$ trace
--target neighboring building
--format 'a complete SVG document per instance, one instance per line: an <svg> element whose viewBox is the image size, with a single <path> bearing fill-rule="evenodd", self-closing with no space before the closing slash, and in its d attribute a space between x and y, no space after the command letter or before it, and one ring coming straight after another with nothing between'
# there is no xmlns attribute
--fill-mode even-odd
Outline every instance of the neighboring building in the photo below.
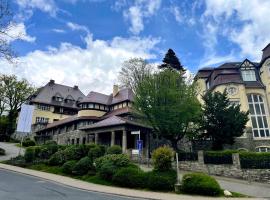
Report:
<svg viewBox="0 0 270 200"><path fill-rule="evenodd" d="M270 43L262 50L263 54L260 63L253 62L246 59L241 62L233 62L225 63L218 67L214 68L203 68L199 70L195 78L195 79L198 84L200 89L200 93L198 97L200 102L202 102L201 96L207 91L218 91L222 92L226 90L229 98L232 104L240 104L243 111L249 111L249 121L245 133L240 137L236 139L236 142L233 147L235 148L263 152L267 151L270 152L270 138L269 127L270 119L269 115L270 109L269 104L270 106Z"/></svg>
<svg viewBox="0 0 270 200"><path fill-rule="evenodd" d="M37 131L36 141L42 143L46 140L53 139L59 144L83 144L93 142L106 145L121 145L124 153L136 148L136 140L138 139L138 135L133 135L131 131L140 131L140 139L143 140L144 155L148 155L149 149L150 128L137 120L131 113L131 108L134 96L132 90L126 88L119 90L116 84L113 88L113 92L111 95L107 95L95 92L91 92L78 103L79 110L78 114L56 122L47 125L47 127Z"/></svg>
<svg viewBox="0 0 270 200"><path fill-rule="evenodd" d="M49 80L51 81L39 89L36 93L29 97L28 104L36 106L32 118L32 132L34 133L40 129L45 127L49 124L59 120L65 119L66 118L77 114L79 109L77 105L85 96L79 89L78 86L71 87L63 85L56 84L54 80Z"/></svg>

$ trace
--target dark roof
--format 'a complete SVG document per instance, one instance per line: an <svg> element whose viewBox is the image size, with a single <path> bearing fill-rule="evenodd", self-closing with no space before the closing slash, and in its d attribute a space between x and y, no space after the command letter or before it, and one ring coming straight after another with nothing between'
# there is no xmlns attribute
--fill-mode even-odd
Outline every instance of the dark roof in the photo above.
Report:
<svg viewBox="0 0 270 200"><path fill-rule="evenodd" d="M113 116L111 117L110 117L98 122L85 127L81 128L81 130L91 129L95 129L100 128L114 126L123 125L127 124L132 125L139 126L147 128L152 128L148 126L141 123L125 119L118 116Z"/></svg>
<svg viewBox="0 0 270 200"><path fill-rule="evenodd" d="M262 50L263 52L261 62L262 63L268 58L270 57L270 43Z"/></svg>
<svg viewBox="0 0 270 200"><path fill-rule="evenodd" d="M42 103L50 105L55 105L72 108L77 108L77 101L85 97L85 95L77 88L54 83L53 79L51 81L37 91L32 97L30 101L31 102L38 103ZM63 100L62 102L58 102L52 99L55 95L62 97L64 99L71 96L75 101L71 103L67 103Z"/></svg>
<svg viewBox="0 0 270 200"><path fill-rule="evenodd" d="M91 91L80 103L98 103L106 105L111 105L125 101L133 101L134 95L134 94L131 89L125 88L123 89L121 89L114 97L111 93L111 95L107 95L96 92Z"/></svg>
<svg viewBox="0 0 270 200"><path fill-rule="evenodd" d="M112 116L116 116L126 114L128 114L132 112L132 109L129 107L123 107L125 108L120 108L109 112L107 113L103 116L101 117L103 118L107 118Z"/></svg>

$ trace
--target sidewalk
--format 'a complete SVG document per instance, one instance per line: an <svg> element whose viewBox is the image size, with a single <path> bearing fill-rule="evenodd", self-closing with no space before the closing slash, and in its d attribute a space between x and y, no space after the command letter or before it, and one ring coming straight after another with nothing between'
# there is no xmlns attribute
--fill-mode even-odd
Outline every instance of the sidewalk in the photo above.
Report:
<svg viewBox="0 0 270 200"><path fill-rule="evenodd" d="M255 182L248 183L250 182L244 180L231 178L224 177L218 176L213 176L219 183L222 188L233 192L237 192L242 194L249 195L247 196L270 198L270 184L267 184ZM147 165L142 165L140 166L144 171L148 171L152 170L152 167L148 167ZM187 173L192 173L189 171L184 171L180 170L180 177L181 179L183 175Z"/></svg>
<svg viewBox="0 0 270 200"><path fill-rule="evenodd" d="M5 149L6 153L6 155L2 156L0 156L0 161L8 160L19 155L20 148L16 146L16 143L10 143L4 142L0 142L0 147L4 149ZM21 148L21 154L24 154L25 149L23 148Z"/></svg>
<svg viewBox="0 0 270 200"><path fill-rule="evenodd" d="M200 199L204 200L211 199L217 199L216 197L210 198L212 197L191 196L187 195L182 195L170 193L166 193L154 192L138 190L122 188L107 186L90 183L78 180L68 177L42 172L37 171L18 167L4 164L0 164L0 169L8 170L24 174L41 178L54 182L68 186L84 190L102 193L117 195L122 196L133 197L142 199L163 200L189 200ZM233 198L235 199L239 199L243 200L247 199L249 200L252 198ZM217 198L220 199L229 199L227 198Z"/></svg>

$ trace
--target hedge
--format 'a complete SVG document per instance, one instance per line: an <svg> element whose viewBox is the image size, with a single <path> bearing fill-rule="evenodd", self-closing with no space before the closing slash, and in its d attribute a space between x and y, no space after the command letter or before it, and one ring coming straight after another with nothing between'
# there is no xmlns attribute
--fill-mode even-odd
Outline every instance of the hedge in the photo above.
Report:
<svg viewBox="0 0 270 200"><path fill-rule="evenodd" d="M222 192L220 186L216 180L212 177L202 173L188 173L183 176L182 183L182 188L181 188L184 193L191 194L203 195L212 196L217 196L221 194Z"/></svg>
<svg viewBox="0 0 270 200"><path fill-rule="evenodd" d="M198 153L196 152L178 152L178 160L181 161L197 161L198 159Z"/></svg>
<svg viewBox="0 0 270 200"><path fill-rule="evenodd" d="M22 142L22 146L25 147L35 146L36 145L35 141L31 140L29 138L27 139Z"/></svg>
<svg viewBox="0 0 270 200"><path fill-rule="evenodd" d="M78 161L72 160L70 161L65 162L62 166L62 171L67 174L72 174L72 172L77 162Z"/></svg>
<svg viewBox="0 0 270 200"><path fill-rule="evenodd" d="M158 171L154 170L153 171L146 173L147 183L147 188L152 189L150 190L168 191L172 191L174 188L174 184L175 184L177 179L177 175L175 170L162 171Z"/></svg>
<svg viewBox="0 0 270 200"><path fill-rule="evenodd" d="M87 174L87 173L91 168L92 170L92 162L90 158L88 157L83 157L85 158L81 158L75 165L72 171L72 173L78 175L82 175Z"/></svg>
<svg viewBox="0 0 270 200"><path fill-rule="evenodd" d="M240 160L241 168L246 169L270 169L270 152L264 152L266 153L258 152L242 152L238 155L240 155Z"/></svg>
<svg viewBox="0 0 270 200"><path fill-rule="evenodd" d="M234 153L238 153L238 151L236 150L226 150L224 151L208 151L204 152L204 160L205 164L233 164L232 154Z"/></svg>
<svg viewBox="0 0 270 200"><path fill-rule="evenodd" d="M122 154L122 150L121 146L117 145L112 145L114 146L109 147L107 150L106 154Z"/></svg>

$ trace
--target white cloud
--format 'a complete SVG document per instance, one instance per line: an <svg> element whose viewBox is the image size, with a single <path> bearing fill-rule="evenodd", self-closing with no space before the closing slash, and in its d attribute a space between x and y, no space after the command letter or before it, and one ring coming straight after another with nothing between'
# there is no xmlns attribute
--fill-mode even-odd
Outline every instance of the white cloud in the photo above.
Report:
<svg viewBox="0 0 270 200"><path fill-rule="evenodd" d="M66 31L62 29L59 29L55 28L57 29L52 29L53 32L60 33L65 33Z"/></svg>
<svg viewBox="0 0 270 200"><path fill-rule="evenodd" d="M135 0L134 4L131 6L126 10L124 10L123 14L125 19L131 22L131 26L129 29L131 32L132 33L136 35L140 33L140 32L144 30L144 20L154 15L161 5L161 0ZM121 1L121 6L119 7L123 7L123 2ZM120 1L116 1L119 2L120 2Z"/></svg>
<svg viewBox="0 0 270 200"><path fill-rule="evenodd" d="M17 0L16 2L23 11L24 12L28 12L28 13L35 9L37 9L50 14L51 16L55 16L58 10L57 6L54 0Z"/></svg>
<svg viewBox="0 0 270 200"><path fill-rule="evenodd" d="M183 17L180 12L180 8L176 6L172 7L171 6L171 11L175 18L175 19L178 23L182 23L183 21Z"/></svg>
<svg viewBox="0 0 270 200"><path fill-rule="evenodd" d="M74 31L83 31L87 33L89 33L89 31L87 27L82 25L77 24L72 22L67 22L66 24L68 27L69 28Z"/></svg>
<svg viewBox="0 0 270 200"><path fill-rule="evenodd" d="M29 81L37 86L41 86L53 78L58 83L70 85L79 85L83 92L87 93L92 90L107 93L111 93L112 86L116 81L117 74L121 67L122 62L132 57L155 58L155 56L152 52L155 47L160 41L158 38L153 38L149 37L145 38L134 37L128 38L116 37L109 41L99 40L94 40L92 35L90 34L85 37L86 48L82 48L78 46L68 43L63 43L58 47L51 47L46 51L36 50L27 54L27 55L19 58L20 61L17 67L13 67L9 65L4 61L0 61L0 73L16 74L21 77L27 78Z"/></svg>
<svg viewBox="0 0 270 200"><path fill-rule="evenodd" d="M2 33L1 37L4 37L5 40L9 42L9 43L19 39L20 40L26 41L29 42L35 42L36 38L28 35L24 23L20 23L14 24L16 23L12 23L7 27L6 32L8 34L4 35Z"/></svg>
<svg viewBox="0 0 270 200"><path fill-rule="evenodd" d="M270 1L264 0L240 0L236 1L218 0L220 1L212 0L206 0L206 10L204 14L204 18L212 20L212 22L219 30L218 34L224 34L229 40L233 42L239 46L241 50L240 55L243 57L247 56L258 61L260 60L261 56L261 49L265 46L270 42L270 18L266 16L269 16Z"/></svg>

